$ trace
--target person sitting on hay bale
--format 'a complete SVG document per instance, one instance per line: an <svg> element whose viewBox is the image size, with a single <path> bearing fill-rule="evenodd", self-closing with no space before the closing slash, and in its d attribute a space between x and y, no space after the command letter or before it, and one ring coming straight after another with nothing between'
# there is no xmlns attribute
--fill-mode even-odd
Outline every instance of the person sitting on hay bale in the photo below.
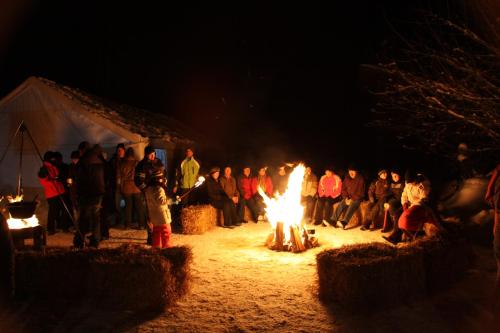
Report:
<svg viewBox="0 0 500 333"><path fill-rule="evenodd" d="M241 222L248 222L244 220L245 213L245 205L249 208L253 221L257 224L258 216L258 208L252 198L253 195L252 190L252 184L251 169L249 164L245 164L242 170L242 174L238 179L238 190L240 194L239 202L238 207L238 217Z"/></svg>
<svg viewBox="0 0 500 333"><path fill-rule="evenodd" d="M238 220L234 203L227 195L224 191L219 181L220 170L218 167L214 167L210 170L208 179L206 183L209 200L212 206L218 209L222 209L223 213L224 223L223 227L228 228L233 228L233 226L240 226L241 224Z"/></svg>
<svg viewBox="0 0 500 333"><path fill-rule="evenodd" d="M363 231L368 229L371 231L378 229L380 226L377 222L379 214L384 211L384 204L387 200L390 193L390 189L389 182L387 178L387 170L383 169L378 172L378 179L372 182L369 187L368 193L370 204L368 215L361 228L359 228Z"/></svg>
<svg viewBox="0 0 500 333"><path fill-rule="evenodd" d="M232 201L236 209L238 205L240 194L237 187L236 179L231 175L232 171L231 167L227 166L224 169L224 176L219 178L219 182L222 188L226 194ZM238 219L238 223L247 223L242 219Z"/></svg>
<svg viewBox="0 0 500 333"><path fill-rule="evenodd" d="M365 181L362 175L358 172L358 168L352 164L348 169L348 174L345 178L342 187L342 200L332 216L332 221L335 223L340 222L344 230L358 208L365 194ZM342 214L346 209L347 211L343 219L340 218Z"/></svg>
<svg viewBox="0 0 500 333"><path fill-rule="evenodd" d="M318 198L314 224L319 225L323 223L323 226L333 225L336 226L336 223L332 223L332 210L333 204L342 200L341 192L342 190L342 182L339 176L334 173L333 168L330 166L325 168L325 174L320 179L318 186Z"/></svg>
<svg viewBox="0 0 500 333"><path fill-rule="evenodd" d="M271 177L266 174L267 166L261 166L258 170L258 175L252 178L251 184L252 192L252 200L254 201L254 205L257 207L258 213L257 221L254 222L265 221L265 205L262 196L258 192L259 186L269 197L273 197L273 185Z"/></svg>
<svg viewBox="0 0 500 333"><path fill-rule="evenodd" d="M170 239L171 233L171 215L168 205L173 203L171 199L167 198L165 190L166 182L162 170L156 170L151 176L148 186L145 188L144 193L148 210L148 226L152 231L152 247L165 248L171 247Z"/></svg>
<svg viewBox="0 0 500 333"><path fill-rule="evenodd" d="M307 224L312 222L312 217L316 200L317 191L318 187L318 182L317 177L312 171L311 167L307 166L305 170L304 179L302 184L301 195L301 203L305 206L304 213L304 218Z"/></svg>
<svg viewBox="0 0 500 333"><path fill-rule="evenodd" d="M384 208L385 212L384 217L384 225L382 231L383 233L396 230L397 232L398 226L398 221L403 209L401 204L401 200L402 194L404 187L404 183L402 179L401 174L396 168L391 171L391 177L390 192L384 204Z"/></svg>
<svg viewBox="0 0 500 333"><path fill-rule="evenodd" d="M437 222L431 209L426 205L431 188L430 187L430 181L422 174L413 175L410 171L405 175L406 183L402 195L401 201L403 208L403 212L398 221L398 226L399 230L387 237L383 236L383 238L392 243L395 244L402 241L403 234L408 239L412 240L416 238L419 233L423 232L423 226L427 223L437 225Z"/></svg>

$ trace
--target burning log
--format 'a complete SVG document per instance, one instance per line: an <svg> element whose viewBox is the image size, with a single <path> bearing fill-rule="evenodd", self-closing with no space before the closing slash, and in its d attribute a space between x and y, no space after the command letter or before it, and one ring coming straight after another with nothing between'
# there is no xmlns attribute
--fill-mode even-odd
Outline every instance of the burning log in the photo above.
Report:
<svg viewBox="0 0 500 333"><path fill-rule="evenodd" d="M302 252L306 250L306 247L302 241L300 234L299 236L299 231L297 226L290 226L290 237L292 244L292 251L296 253L298 252Z"/></svg>
<svg viewBox="0 0 500 333"><path fill-rule="evenodd" d="M276 228L275 234L276 234L275 240L275 244L273 248L273 249L277 251L281 251L283 250L284 240L285 239L284 234L284 223L282 222L278 222Z"/></svg>

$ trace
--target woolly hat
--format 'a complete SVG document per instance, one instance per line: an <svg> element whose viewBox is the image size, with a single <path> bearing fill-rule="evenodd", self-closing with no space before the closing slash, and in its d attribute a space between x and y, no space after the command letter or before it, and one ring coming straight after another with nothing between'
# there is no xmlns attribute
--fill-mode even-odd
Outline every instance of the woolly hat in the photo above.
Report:
<svg viewBox="0 0 500 333"><path fill-rule="evenodd" d="M218 167L212 167L209 172L210 176L211 175L217 172L220 172L220 168Z"/></svg>
<svg viewBox="0 0 500 333"><path fill-rule="evenodd" d="M379 176L383 173L389 174L388 173L386 169L382 169L378 172L378 176Z"/></svg>

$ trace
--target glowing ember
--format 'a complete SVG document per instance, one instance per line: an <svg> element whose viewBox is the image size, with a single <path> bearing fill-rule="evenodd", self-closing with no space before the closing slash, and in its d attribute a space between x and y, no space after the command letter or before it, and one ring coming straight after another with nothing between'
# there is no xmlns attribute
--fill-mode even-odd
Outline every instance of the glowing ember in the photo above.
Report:
<svg viewBox="0 0 500 333"><path fill-rule="evenodd" d="M38 226L39 222L35 214L31 217L26 219L15 219L11 217L7 220L8 225L10 230L11 229L20 229Z"/></svg>
<svg viewBox="0 0 500 333"><path fill-rule="evenodd" d="M259 193L263 198L266 205L266 214L274 232L278 226L279 233L283 232L284 236L283 243L286 247L293 245L298 253L297 247L311 247L310 241L305 228L302 224L302 220L304 208L301 204L301 191L305 170L304 164L299 164L290 175L286 190L283 195L277 194L275 198L269 198L261 188L258 189ZM276 248L281 249L281 244ZM281 242L281 240L275 239L275 241Z"/></svg>

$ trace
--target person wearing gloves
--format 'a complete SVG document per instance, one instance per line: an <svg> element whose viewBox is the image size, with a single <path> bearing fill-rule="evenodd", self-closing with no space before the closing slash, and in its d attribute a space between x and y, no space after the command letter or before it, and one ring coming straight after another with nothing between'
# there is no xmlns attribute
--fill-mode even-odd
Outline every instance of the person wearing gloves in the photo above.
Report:
<svg viewBox="0 0 500 333"><path fill-rule="evenodd" d="M164 175L161 170L157 170L150 176L149 185L145 188L144 193L148 211L148 226L152 232L152 247L161 248L166 248L171 247L170 236L171 238L171 216L169 206L174 202L166 196L165 188L166 184Z"/></svg>

